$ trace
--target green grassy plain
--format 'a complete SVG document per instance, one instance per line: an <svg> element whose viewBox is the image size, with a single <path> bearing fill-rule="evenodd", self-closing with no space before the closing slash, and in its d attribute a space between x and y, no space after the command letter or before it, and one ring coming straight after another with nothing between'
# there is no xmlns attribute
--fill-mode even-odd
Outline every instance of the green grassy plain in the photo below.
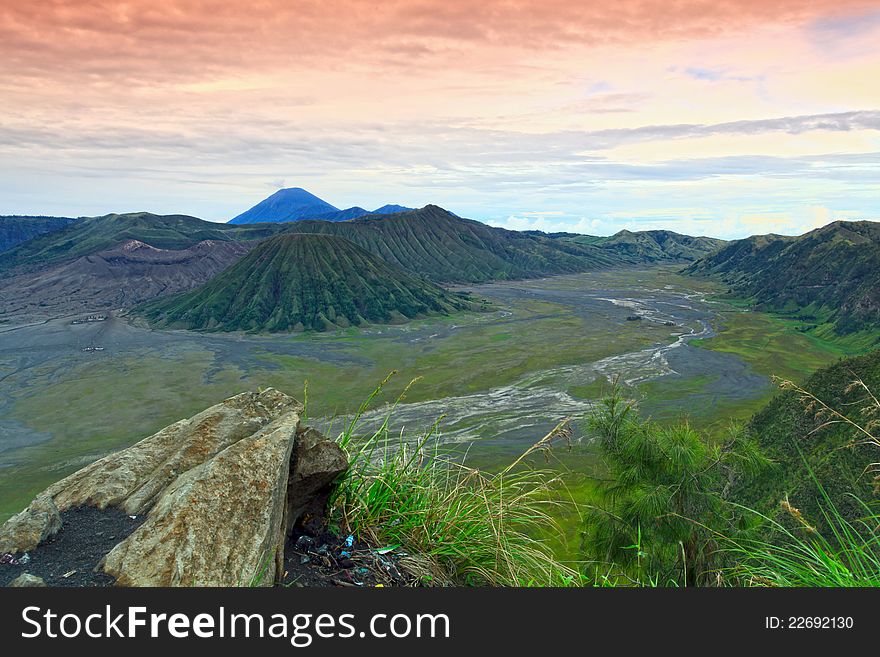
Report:
<svg viewBox="0 0 880 657"><path fill-rule="evenodd" d="M212 403L241 391L240 374L233 368L220 370L206 380L204 374L211 366L214 357L210 352L194 351L183 354L172 362L155 352L122 359L108 359L97 365L91 364L69 369L60 381L49 371L31 372L28 388L19 394L11 417L38 431L52 434L52 440L16 450L8 459L14 464L0 471L0 521L27 505L36 493L52 483L111 451L125 447L180 419L190 416L204 409L208 400Z"/></svg>
<svg viewBox="0 0 880 657"><path fill-rule="evenodd" d="M864 352L865 345L850 342L848 338L826 334L825 338L798 330L802 322L770 314L743 310L727 303L719 306L719 333L716 337L700 340L694 340L691 344L716 351L735 354L762 374L778 376L798 381L837 359Z"/></svg>
<svg viewBox="0 0 880 657"><path fill-rule="evenodd" d="M411 379L421 378L406 396L412 402L465 394L513 383L528 373L576 363L585 363L652 344L663 334L631 325L589 322L565 305L526 298L509 304L507 318L491 313L464 313L412 322L406 325L265 338L259 335L242 339L239 358L226 360L207 343L188 336L170 348L141 349L72 366L47 363L9 379L13 402L4 415L34 431L52 435L48 441L3 454L10 466L0 469L0 522L25 506L35 493L94 459L131 444L165 426L239 392L270 386L299 397L308 380L311 417L330 417L352 413L391 369L399 372L386 389L385 401L394 399ZM281 353L286 345L306 344L313 357Z"/></svg>
<svg viewBox="0 0 880 657"><path fill-rule="evenodd" d="M44 363L15 375L11 363L0 361L9 398L2 417L51 436L49 440L2 454L6 467L0 468L0 522L26 505L35 493L98 457L131 444L165 426L239 392L270 386L300 397L305 380L309 381L310 418L351 414L391 369L399 372L386 389L383 401L393 400L411 379L420 378L407 394L407 402L444 399L516 384L528 386L531 373L544 385L555 385L577 399L599 399L608 382L594 374L572 382L552 370L589 364L604 358L669 342L669 328L656 323L611 321L601 313L585 314L569 304L523 296L494 301L499 312L467 313L415 321L404 325L285 336L205 337L184 334L160 346L135 348L94 358ZM691 344L738 356L759 373L800 379L856 348L798 332L795 322L718 303L719 336ZM638 394L669 410L669 420L685 412L699 425L747 417L774 393L770 387L766 394L712 407L682 407L714 381L711 373L690 378L666 377L639 385ZM671 267L602 272L512 284L518 287L541 286L564 292L585 285L618 290L634 284L650 288L674 287L708 293L720 291L715 283L678 275ZM549 464L561 471L575 501L587 499L590 486L583 473L593 467L590 449L581 445ZM477 443L468 455L474 465L494 469L507 465L521 445L507 446L487 440L485 447ZM571 532L563 552L573 555L577 539L574 524L566 523Z"/></svg>
<svg viewBox="0 0 880 657"><path fill-rule="evenodd" d="M774 376L800 383L816 371L848 356L863 354L871 349L872 340L867 340L864 335L852 336L839 336L831 332L821 334L811 331L802 331L802 321L774 314L750 311L735 303L725 300L718 303L717 335L711 338L692 340L692 346L735 355L750 366L755 372L769 377ZM775 385L760 396L715 408L710 415L701 414L699 408L690 414L699 424L730 421L745 421L764 406L777 392ZM673 392L656 380L642 387L643 394L660 400ZM692 380L681 383L686 388L691 388L699 383Z"/></svg>

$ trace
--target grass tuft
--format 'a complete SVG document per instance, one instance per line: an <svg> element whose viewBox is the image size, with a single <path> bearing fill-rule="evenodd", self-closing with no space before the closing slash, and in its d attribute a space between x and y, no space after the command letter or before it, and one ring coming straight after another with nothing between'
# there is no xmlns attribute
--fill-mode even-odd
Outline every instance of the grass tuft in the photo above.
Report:
<svg viewBox="0 0 880 657"><path fill-rule="evenodd" d="M802 525L801 531L791 530L772 518L761 516L777 533L773 540L757 538L728 542L726 548L738 563L731 571L732 581L745 586L798 587L880 587L880 535L878 531L880 517L873 515L854 521L845 519L833 505L822 509L828 532L819 533L809 525ZM788 511L802 524L796 513L796 508Z"/></svg>
<svg viewBox="0 0 880 657"><path fill-rule="evenodd" d="M349 452L351 465L333 500L333 510L339 522L349 531L376 545L397 546L409 555L405 565L429 585L514 586L566 586L579 582L579 574L557 560L540 536L546 536L548 528L561 532L549 512L553 505L551 492L558 483L556 475L527 467L524 456L547 448L555 439L567 437L565 425L558 426L503 471L491 474L472 468L443 454L438 437L439 419L415 441L389 435L389 419L409 386L391 407L381 427L365 437L357 434L358 421L370 403L378 396L390 375L370 396L337 441Z"/></svg>

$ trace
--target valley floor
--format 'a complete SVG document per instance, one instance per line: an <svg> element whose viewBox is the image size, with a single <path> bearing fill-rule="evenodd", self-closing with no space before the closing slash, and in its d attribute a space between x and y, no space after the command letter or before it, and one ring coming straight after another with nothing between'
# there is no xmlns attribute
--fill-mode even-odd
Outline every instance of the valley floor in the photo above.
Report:
<svg viewBox="0 0 880 657"><path fill-rule="evenodd" d="M844 354L843 348L802 335L788 322L712 300L716 284L678 275L671 266L491 284L469 288L476 298L491 301L491 311L320 334L273 335L217 334L146 330L112 314L104 321L75 323L72 316L22 328L0 326L0 522L24 506L36 492L83 465L238 392L271 385L299 398L308 379L308 416L333 435L391 369L399 372L382 393L380 404L391 403L412 379L420 377L394 412L395 428L417 435L440 418L440 440L468 448L470 463L489 468L509 461L564 417L578 417L591 408L611 378L619 376L643 398L642 411L662 419L689 413L694 422L705 426L729 417L745 417L773 395L770 373L798 379ZM572 453L560 456L560 467L570 470L572 490L588 487L580 475L593 462L589 445L576 443ZM381 422L388 407L380 407L364 417L367 424Z"/></svg>

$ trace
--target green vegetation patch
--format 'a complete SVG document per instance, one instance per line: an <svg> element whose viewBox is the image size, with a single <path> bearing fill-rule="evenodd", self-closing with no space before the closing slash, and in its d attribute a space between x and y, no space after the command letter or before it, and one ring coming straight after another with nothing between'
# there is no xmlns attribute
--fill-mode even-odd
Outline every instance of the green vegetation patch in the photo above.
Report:
<svg viewBox="0 0 880 657"><path fill-rule="evenodd" d="M718 333L715 337L690 341L691 345L721 352L735 354L761 374L801 380L818 369L842 357L863 351L860 346L848 344L845 339L826 340L798 330L799 322L765 313L738 310L725 304L719 304Z"/></svg>
<svg viewBox="0 0 880 657"><path fill-rule="evenodd" d="M867 355L842 360L813 374L800 387L789 385L750 421L748 428L766 454L776 462L776 471L742 484L738 490L738 501L767 513L776 514L781 500L788 499L813 524L824 525L822 503L825 496L844 519L852 521L865 515L864 501L876 507L878 486L870 465L878 460L878 445L866 440L867 436L856 429L856 425L869 426L880 412L870 396L880 388L880 350ZM853 424L848 423L828 412L827 408L839 409Z"/></svg>

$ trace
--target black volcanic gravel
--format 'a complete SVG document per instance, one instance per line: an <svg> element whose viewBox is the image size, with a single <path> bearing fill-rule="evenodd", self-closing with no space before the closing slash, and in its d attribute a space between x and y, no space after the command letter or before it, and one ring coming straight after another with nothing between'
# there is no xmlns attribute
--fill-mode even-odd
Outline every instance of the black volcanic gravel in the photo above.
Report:
<svg viewBox="0 0 880 657"><path fill-rule="evenodd" d="M111 549L134 531L146 518L146 513L134 519L119 509L111 508L102 511L93 507L82 506L61 513L62 527L55 536L28 553L30 560L22 565L0 564L0 586L5 586L24 572L43 578L48 586L69 587L110 586L115 582L114 578L102 572L95 572L95 568L99 562ZM23 555L15 554L17 560ZM72 572L68 577L63 576Z"/></svg>

